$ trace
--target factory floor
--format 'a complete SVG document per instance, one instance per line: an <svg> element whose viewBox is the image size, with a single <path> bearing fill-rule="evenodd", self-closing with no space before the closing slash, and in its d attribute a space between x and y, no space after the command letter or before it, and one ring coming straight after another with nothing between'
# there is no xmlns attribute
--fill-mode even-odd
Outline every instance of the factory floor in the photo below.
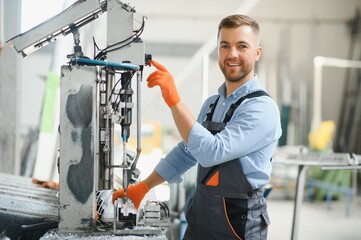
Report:
<svg viewBox="0 0 361 240"><path fill-rule="evenodd" d="M332 200L331 209L325 201L318 201L312 202L305 200L301 206L297 237L294 237L294 240L321 240L325 239L330 240L337 240L341 239L348 240L357 240L361 239L361 197L360 196L352 198L350 206L350 213L347 217L345 209L346 206L344 198L333 202ZM268 201L268 206L271 223L269 229L268 240L290 240L291 238L294 204L293 200L285 200L278 197L276 192L271 192Z"/></svg>
<svg viewBox="0 0 361 240"><path fill-rule="evenodd" d="M305 199L302 203L300 210L300 216L298 228L298 235L292 240L321 240L325 239L330 240L357 240L361 239L361 197L359 193L358 196L351 199L349 215L346 215L346 202L344 198L332 201L331 207L324 201L318 201L310 202ZM14 203L21 203L27 199L25 204L16 204L16 211L19 212L31 211L31 205L34 209L37 205L40 210L44 210L43 216L48 211L48 215L52 213L53 208L50 207L49 199L46 204L40 208L40 204L44 202L42 199L47 199L50 190L32 186L30 179L22 178L0 174L0 203L0 210L5 207L5 209L10 210L14 208ZM267 198L268 202L268 207L271 223L269 229L268 240L290 240L291 238L294 204L292 199L293 193L291 187L290 191L285 193L284 189L279 190L274 188ZM10 188L20 186L24 189L21 191L9 191ZM35 201L29 194L35 191L39 200ZM6 225L2 220L1 210L0 212L0 231L2 223ZM10 198L3 197L9 195L14 196ZM9 213L5 215L9 220ZM27 209L22 209L23 205ZM7 198L11 200L6 202ZM3 211L4 214L9 211ZM5 203L9 206L6 207Z"/></svg>

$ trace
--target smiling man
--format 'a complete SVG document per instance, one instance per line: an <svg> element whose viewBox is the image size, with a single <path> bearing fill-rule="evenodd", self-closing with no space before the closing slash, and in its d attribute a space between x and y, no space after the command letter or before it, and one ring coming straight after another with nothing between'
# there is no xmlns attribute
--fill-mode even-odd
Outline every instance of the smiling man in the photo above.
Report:
<svg viewBox="0 0 361 240"><path fill-rule="evenodd" d="M226 19L220 26L218 34L218 55L219 65L226 79L226 84L228 84L227 93L228 95L237 89L237 88L253 78L254 76L254 69L256 61L258 61L261 55L262 49L259 45L259 26L254 22L249 22L249 25L241 25L235 28L232 28L233 21Z"/></svg>
<svg viewBox="0 0 361 240"><path fill-rule="evenodd" d="M119 197L126 197L131 198L137 208L146 193L155 186L165 181L176 183L182 181L182 175L194 165L198 165L196 190L194 196L189 199L186 208L186 219L188 223L184 239L267 239L267 232L270 221L268 216L266 201L263 195L262 188L269 182L272 168L271 159L281 135L280 117L278 106L260 85L258 78L254 71L255 65L260 58L262 49L259 45L259 26L255 20L245 15L231 15L221 21L218 28L218 54L219 66L224 76L224 83L218 88L218 93L208 98L204 103L196 120L182 101L177 91L173 77L164 66L155 61L151 63L157 70L148 76L148 87L160 86L163 97L170 109L179 132L183 140L159 163L149 177L139 183L129 186L125 195L123 189L113 193L113 200Z"/></svg>

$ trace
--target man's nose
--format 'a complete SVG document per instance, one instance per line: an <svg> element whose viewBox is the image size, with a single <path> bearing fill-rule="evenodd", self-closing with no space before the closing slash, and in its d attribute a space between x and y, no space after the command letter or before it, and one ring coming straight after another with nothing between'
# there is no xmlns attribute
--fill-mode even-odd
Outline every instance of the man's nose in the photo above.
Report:
<svg viewBox="0 0 361 240"><path fill-rule="evenodd" d="M230 47L229 52L229 57L237 57L238 55L238 51L236 47Z"/></svg>

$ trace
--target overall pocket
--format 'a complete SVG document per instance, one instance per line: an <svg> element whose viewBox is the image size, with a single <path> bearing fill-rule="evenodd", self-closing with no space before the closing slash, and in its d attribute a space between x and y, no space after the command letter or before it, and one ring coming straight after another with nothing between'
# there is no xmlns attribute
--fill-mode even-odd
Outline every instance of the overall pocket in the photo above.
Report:
<svg viewBox="0 0 361 240"><path fill-rule="evenodd" d="M225 197L223 201L224 201L224 212L227 219L228 224L235 236L239 239L245 239L246 227L248 217L248 200L246 199L232 198L227 198Z"/></svg>

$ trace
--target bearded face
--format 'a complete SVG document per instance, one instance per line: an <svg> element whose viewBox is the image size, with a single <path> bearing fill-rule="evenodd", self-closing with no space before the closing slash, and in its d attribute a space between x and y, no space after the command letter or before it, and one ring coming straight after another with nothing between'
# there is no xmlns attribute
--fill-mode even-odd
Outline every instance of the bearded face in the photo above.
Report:
<svg viewBox="0 0 361 240"><path fill-rule="evenodd" d="M251 79L254 75L254 71L255 63L259 60L261 53L261 47L258 46L258 36L252 32L252 28L247 25L243 25L236 28L222 28L219 33L218 44L218 59L220 68L223 73L225 77L226 81L233 82L238 82L243 83Z"/></svg>

